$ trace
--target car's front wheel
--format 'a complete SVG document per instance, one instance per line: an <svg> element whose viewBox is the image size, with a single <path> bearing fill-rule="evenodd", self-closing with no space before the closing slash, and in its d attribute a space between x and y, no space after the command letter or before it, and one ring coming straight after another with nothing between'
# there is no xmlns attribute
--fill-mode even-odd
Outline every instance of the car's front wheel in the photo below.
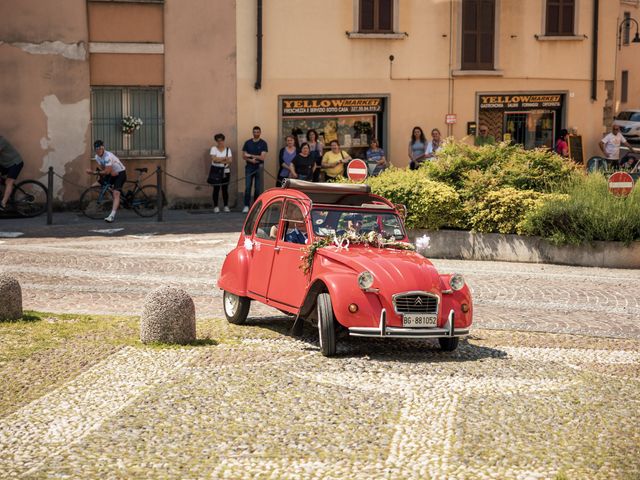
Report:
<svg viewBox="0 0 640 480"><path fill-rule="evenodd" d="M336 351L336 343L335 322L330 295L327 293L322 293L318 295L317 302L317 309L318 325L320 349L322 354L327 357L335 355Z"/></svg>
<svg viewBox="0 0 640 480"><path fill-rule="evenodd" d="M456 350L459 344L459 337L442 337L438 339L439 343L442 351L449 352Z"/></svg>
<svg viewBox="0 0 640 480"><path fill-rule="evenodd" d="M235 324L242 324L245 322L249 312L250 304L251 300L247 297L243 297L224 291L223 300L224 312L228 322Z"/></svg>

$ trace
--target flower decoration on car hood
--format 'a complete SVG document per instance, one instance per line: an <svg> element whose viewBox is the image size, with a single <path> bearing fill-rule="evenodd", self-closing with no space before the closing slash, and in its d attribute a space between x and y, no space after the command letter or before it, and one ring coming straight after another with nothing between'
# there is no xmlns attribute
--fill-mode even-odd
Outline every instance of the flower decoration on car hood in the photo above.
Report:
<svg viewBox="0 0 640 480"><path fill-rule="evenodd" d="M365 234L359 234L353 231L349 231L341 235L335 235L332 237L325 237L317 240L303 249L303 255L300 257L302 262L300 267L306 275L312 268L315 255L318 249L333 245L341 249L348 249L350 245L361 245L379 248L391 248L401 250L415 250L415 246L409 243L392 240L387 240L381 235L372 231Z"/></svg>

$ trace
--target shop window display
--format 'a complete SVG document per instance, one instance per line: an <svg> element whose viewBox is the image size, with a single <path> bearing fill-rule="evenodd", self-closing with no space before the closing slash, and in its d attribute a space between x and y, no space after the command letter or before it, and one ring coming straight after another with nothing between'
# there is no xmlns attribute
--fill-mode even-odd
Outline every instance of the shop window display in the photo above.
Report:
<svg viewBox="0 0 640 480"><path fill-rule="evenodd" d="M293 134L298 140L298 145L305 141L307 130L314 129L318 132L319 139L327 150L332 140L338 140L342 149L346 149L353 158L364 158L366 151L369 147L370 140L377 134L377 121L376 115L352 115L348 116L306 117L283 118L282 125L282 131L283 135Z"/></svg>

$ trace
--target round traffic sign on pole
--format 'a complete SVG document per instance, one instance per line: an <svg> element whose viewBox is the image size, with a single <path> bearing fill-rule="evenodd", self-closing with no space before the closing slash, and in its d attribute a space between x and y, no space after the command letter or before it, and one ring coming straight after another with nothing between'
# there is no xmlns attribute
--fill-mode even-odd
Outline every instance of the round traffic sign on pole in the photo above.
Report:
<svg viewBox="0 0 640 480"><path fill-rule="evenodd" d="M625 172L616 172L609 177L608 182L608 187L610 192L615 196L622 197L626 197L632 190L634 186L634 182L633 177L629 174Z"/></svg>
<svg viewBox="0 0 640 480"><path fill-rule="evenodd" d="M355 159L348 163L347 170L347 175L350 180L355 181L362 181L366 179L368 174L367 164L363 160Z"/></svg>

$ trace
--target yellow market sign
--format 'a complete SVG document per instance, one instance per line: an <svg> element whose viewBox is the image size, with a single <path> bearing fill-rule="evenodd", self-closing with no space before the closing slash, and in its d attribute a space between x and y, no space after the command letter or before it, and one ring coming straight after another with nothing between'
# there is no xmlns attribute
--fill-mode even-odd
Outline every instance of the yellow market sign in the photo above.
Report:
<svg viewBox="0 0 640 480"><path fill-rule="evenodd" d="M377 113L382 111L383 107L383 98L286 98L282 100L282 115L287 117L296 116L322 115L331 114Z"/></svg>
<svg viewBox="0 0 640 480"><path fill-rule="evenodd" d="M512 95L479 95L480 110L499 109L506 109L510 110L515 109L546 108L559 108L562 106L563 94L514 94Z"/></svg>

